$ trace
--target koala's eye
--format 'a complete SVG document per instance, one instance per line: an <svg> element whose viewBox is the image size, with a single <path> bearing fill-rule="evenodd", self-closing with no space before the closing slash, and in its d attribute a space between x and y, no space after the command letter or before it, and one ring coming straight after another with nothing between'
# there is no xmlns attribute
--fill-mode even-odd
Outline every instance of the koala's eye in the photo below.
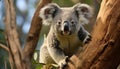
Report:
<svg viewBox="0 0 120 69"><path fill-rule="evenodd" d="M57 23L59 26L61 23L60 19Z"/></svg>
<svg viewBox="0 0 120 69"><path fill-rule="evenodd" d="M71 23L72 24L76 23L72 20Z"/></svg>

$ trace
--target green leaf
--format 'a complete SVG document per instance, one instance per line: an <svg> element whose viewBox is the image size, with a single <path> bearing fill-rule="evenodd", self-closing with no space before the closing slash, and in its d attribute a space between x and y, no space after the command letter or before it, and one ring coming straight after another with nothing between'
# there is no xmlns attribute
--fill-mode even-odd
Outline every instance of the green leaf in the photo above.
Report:
<svg viewBox="0 0 120 69"><path fill-rule="evenodd" d="M42 69L43 66L44 65L39 63L36 67L35 69Z"/></svg>

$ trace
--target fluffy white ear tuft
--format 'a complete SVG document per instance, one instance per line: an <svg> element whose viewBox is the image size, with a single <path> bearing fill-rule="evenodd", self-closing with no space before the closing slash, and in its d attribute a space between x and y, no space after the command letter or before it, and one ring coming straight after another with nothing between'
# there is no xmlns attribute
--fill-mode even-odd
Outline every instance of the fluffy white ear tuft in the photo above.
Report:
<svg viewBox="0 0 120 69"><path fill-rule="evenodd" d="M43 24L48 25L52 23L53 19L56 15L59 10L59 6L58 5L54 3L51 3L47 5L42 8L41 9L39 15L42 19L43 20Z"/></svg>
<svg viewBox="0 0 120 69"><path fill-rule="evenodd" d="M84 24L88 24L89 23L89 19L93 16L93 10L90 6L86 4L81 4L79 3L75 5L74 8L75 11L79 19L80 23Z"/></svg>

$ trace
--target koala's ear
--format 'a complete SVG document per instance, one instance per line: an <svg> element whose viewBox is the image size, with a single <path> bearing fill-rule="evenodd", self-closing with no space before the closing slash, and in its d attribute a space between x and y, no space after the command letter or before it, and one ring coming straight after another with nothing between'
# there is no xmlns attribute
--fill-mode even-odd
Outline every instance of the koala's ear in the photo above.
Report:
<svg viewBox="0 0 120 69"><path fill-rule="evenodd" d="M73 6L73 7L75 11L76 15L76 17L77 15L81 23L82 22L83 24L87 24L89 21L89 20L93 15L93 10L90 6L86 4L81 4L79 3Z"/></svg>
<svg viewBox="0 0 120 69"><path fill-rule="evenodd" d="M59 10L59 6L58 5L54 3L51 3L47 5L42 8L41 9L39 15L42 19L43 20L43 24L48 25L52 23L53 19L56 15Z"/></svg>

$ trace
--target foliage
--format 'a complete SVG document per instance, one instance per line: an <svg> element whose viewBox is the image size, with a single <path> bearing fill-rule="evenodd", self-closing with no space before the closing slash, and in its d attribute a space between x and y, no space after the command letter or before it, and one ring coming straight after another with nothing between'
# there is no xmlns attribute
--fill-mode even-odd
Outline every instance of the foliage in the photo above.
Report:
<svg viewBox="0 0 120 69"><path fill-rule="evenodd" d="M5 46L6 44L4 32L1 28L0 30L0 43L4 44Z"/></svg>
<svg viewBox="0 0 120 69"><path fill-rule="evenodd" d="M89 4L90 4L94 1L92 0L83 0L82 2Z"/></svg>
<svg viewBox="0 0 120 69"><path fill-rule="evenodd" d="M71 0L53 0L53 2L54 2L61 6L67 6L65 7L72 6L74 4Z"/></svg>
<svg viewBox="0 0 120 69"><path fill-rule="evenodd" d="M3 49L0 47L0 69L5 69L5 66L6 64L9 69L10 67L8 59L8 52L7 52ZM5 37L4 32L1 28L0 30L0 44L6 45Z"/></svg>

